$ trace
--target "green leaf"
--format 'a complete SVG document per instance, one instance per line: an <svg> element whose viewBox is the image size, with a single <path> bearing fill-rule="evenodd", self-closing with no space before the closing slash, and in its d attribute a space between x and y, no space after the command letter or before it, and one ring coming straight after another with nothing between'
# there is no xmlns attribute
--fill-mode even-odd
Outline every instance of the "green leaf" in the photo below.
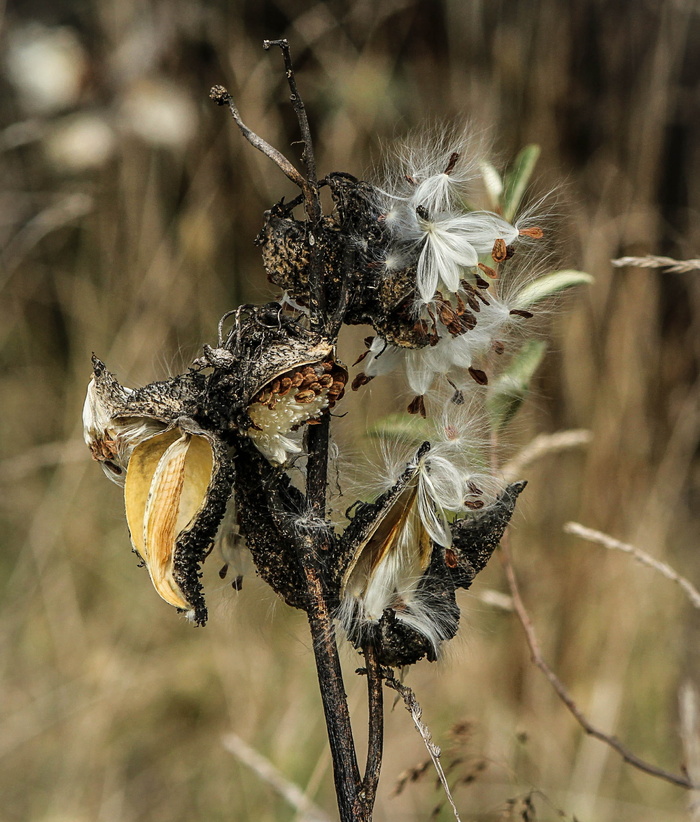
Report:
<svg viewBox="0 0 700 822"><path fill-rule="evenodd" d="M586 273L575 270L563 270L549 273L533 281L524 287L517 295L513 303L513 308L520 309L527 309L542 301L573 287L593 283L593 277Z"/></svg>
<svg viewBox="0 0 700 822"><path fill-rule="evenodd" d="M415 415L400 412L388 415L382 418L367 429L367 435L374 438L387 437L398 439L417 446L434 436L435 430L432 422Z"/></svg>
<svg viewBox="0 0 700 822"><path fill-rule="evenodd" d="M503 216L507 221L512 221L518 209L540 154L540 146L535 144L530 144L522 149L517 156L512 166L505 175L504 186L501 203Z"/></svg>
<svg viewBox="0 0 700 822"><path fill-rule="evenodd" d="M515 415L528 394L531 380L543 357L546 349L546 344L541 341L532 340L527 342L510 363L508 368L492 385L489 389L486 400L491 426L494 431L500 431L510 422Z"/></svg>
<svg viewBox="0 0 700 822"><path fill-rule="evenodd" d="M504 188L502 177L495 167L488 160L483 160L480 164L480 169L487 195L489 199L491 209L495 211L499 210L501 205L501 199Z"/></svg>

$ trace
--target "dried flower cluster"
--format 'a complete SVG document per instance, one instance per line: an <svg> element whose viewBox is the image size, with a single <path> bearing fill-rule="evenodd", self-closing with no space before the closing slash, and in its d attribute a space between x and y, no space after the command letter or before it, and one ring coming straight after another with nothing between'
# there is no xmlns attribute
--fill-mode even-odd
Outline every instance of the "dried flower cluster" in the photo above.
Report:
<svg viewBox="0 0 700 822"><path fill-rule="evenodd" d="M84 410L85 439L110 478L124 485L126 512L133 548L144 563L160 596L201 625L207 618L199 570L216 538L239 587L248 555L259 573L289 605L309 610L308 569L300 559L310 544L325 599L356 648L373 647L381 663L395 667L438 656L441 644L455 635L460 617L454 592L470 585L499 542L524 483L502 487L487 464L487 407L499 426L518 403L518 391L493 381L499 362L506 361L511 330L527 324L537 302L582 279L570 271L534 279L518 263L524 242L536 249L543 231L505 218L514 205L496 197L495 210L480 210L468 205L496 173L473 155L462 135L403 145L382 183L375 184L333 172L316 185L329 187L334 208L316 219L298 214L308 202L307 191L289 203L279 202L267 212L257 240L269 281L278 289L279 299L261 307L243 306L223 316L216 345L207 345L186 374L136 390L124 388L96 357ZM372 502L355 502L341 534L290 479L290 466L304 469L311 425L328 426L330 412L343 398L349 372L336 358L336 339L342 324L367 324L373 328L351 387L357 391L375 378L401 367L413 396L407 409L426 429L399 464L382 468L389 480ZM212 91L217 102L231 102L221 89Z"/></svg>

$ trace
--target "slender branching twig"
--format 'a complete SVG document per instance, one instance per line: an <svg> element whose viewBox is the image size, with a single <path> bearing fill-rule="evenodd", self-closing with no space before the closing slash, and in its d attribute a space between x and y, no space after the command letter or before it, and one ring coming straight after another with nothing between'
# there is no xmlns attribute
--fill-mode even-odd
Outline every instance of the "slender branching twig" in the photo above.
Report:
<svg viewBox="0 0 700 822"><path fill-rule="evenodd" d="M627 762L639 770L683 788L690 789L699 788L686 777L665 770L645 761L633 753L615 737L600 730L592 724L571 696L564 685L544 659L534 627L522 599L508 549L507 534L502 541L499 553L513 600L515 611L523 628L530 651L532 661L542 672L551 684L558 696L587 734L603 742L613 749Z"/></svg>
<svg viewBox="0 0 700 822"><path fill-rule="evenodd" d="M323 263L315 236L321 222L322 214L317 177L315 154L305 106L302 98L298 90L288 41L284 38L279 40L265 40L263 45L266 50L273 46L278 46L282 51L285 67L285 72L291 95L290 99L297 118L304 147L301 155L306 171L306 176L301 185L304 197L306 215L309 223L308 234L309 244L311 248L311 258L309 262L309 311L312 328L317 329L328 327L328 320L325 316L325 297L322 283Z"/></svg>
<svg viewBox="0 0 700 822"><path fill-rule="evenodd" d="M357 811L364 814L364 818L371 819L371 811L374 803L379 782L383 751L383 733L384 713L382 682L384 674L377 658L376 650L369 644L364 650L365 662L365 669L359 671L366 674L368 685L368 723L369 727L367 757L365 771L360 792L358 796L358 802L362 807Z"/></svg>
<svg viewBox="0 0 700 822"><path fill-rule="evenodd" d="M613 538L608 535L575 522L570 522L564 525L564 532L581 537L586 540L599 544L610 550L617 550L632 555L638 562L652 568L668 579L678 584L687 596L694 607L700 609L700 591L687 579L679 574L670 566L656 559L641 549Z"/></svg>
<svg viewBox="0 0 700 822"><path fill-rule="evenodd" d="M391 672L387 672L385 679L386 685L396 691L403 700L406 708L413 720L414 724L424 743L439 777L449 802L452 808L455 819L460 822L461 820L446 777L440 761L441 750L433 741L431 733L427 726L421 719L422 709L416 698L412 689L399 682Z"/></svg>
<svg viewBox="0 0 700 822"><path fill-rule="evenodd" d="M264 154L276 164L290 180L303 190L305 186L305 179L284 155L248 128L242 120L237 108L229 92L222 85L215 85L210 91L209 97L219 105L227 105L230 110L236 124L243 135L253 146Z"/></svg>

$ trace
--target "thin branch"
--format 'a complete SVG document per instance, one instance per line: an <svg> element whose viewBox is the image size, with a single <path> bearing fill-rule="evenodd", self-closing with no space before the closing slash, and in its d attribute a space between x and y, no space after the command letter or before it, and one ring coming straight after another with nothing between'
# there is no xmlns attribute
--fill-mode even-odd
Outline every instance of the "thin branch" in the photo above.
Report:
<svg viewBox="0 0 700 822"><path fill-rule="evenodd" d="M301 822L331 822L331 818L302 791L299 786L289 780L265 757L249 745L235 733L228 733L222 740L224 747L258 775L262 780L266 782L290 804L301 816Z"/></svg>
<svg viewBox="0 0 700 822"><path fill-rule="evenodd" d="M323 285L323 271L324 261L320 252L317 233L320 225L322 214L314 150L305 106L298 90L288 41L284 39L278 40L265 40L262 45L266 50L273 46L278 46L282 51L285 67L285 72L291 95L290 99L298 121L303 145L302 160L306 168L307 176L302 186L305 203L305 210L310 226L307 237L311 252L309 264L309 311L312 329L317 330L328 327L328 319L325 315L325 295Z"/></svg>
<svg viewBox="0 0 700 822"><path fill-rule="evenodd" d="M307 171L307 179L315 188L317 184L317 173L312 139L305 107L297 86L291 56L289 44L285 38L277 40L263 40L263 46L266 51L271 47L276 46L280 48L282 52L285 66L285 71L291 94L290 99L298 121L304 146L302 158Z"/></svg>
<svg viewBox="0 0 700 822"><path fill-rule="evenodd" d="M365 673L367 677L368 689L368 723L369 731L368 736L367 757L365 771L358 797L358 812L363 820L370 821L379 782L383 751L383 726L384 722L382 682L384 675L378 660L376 650L373 646L369 645L364 648L365 663L366 667L357 672Z"/></svg>
<svg viewBox="0 0 700 822"><path fill-rule="evenodd" d="M611 260L612 266L617 267L664 268L670 273L685 273L700 269L700 259L692 259L683 261L679 261L672 258L660 256L648 255L644 257L624 257Z"/></svg>
<svg viewBox="0 0 700 822"><path fill-rule="evenodd" d="M459 814L451 793L448 782L440 761L441 750L432 740L431 734L427 726L421 721L422 709L416 698L412 689L399 682L391 672L387 671L384 676L386 685L396 691L403 699L406 709L410 713L416 728L421 736L442 784L444 790L452 808L456 821L461 822Z"/></svg>
<svg viewBox="0 0 700 822"><path fill-rule="evenodd" d="M522 600L507 546L507 536L501 541L501 549L499 553L511 593L516 613L525 633L526 639L530 649L532 662L539 668L548 680L561 700L581 726L586 733L603 742L613 749L627 762L639 770L683 788L694 789L698 787L685 777L662 769L643 760L634 754L615 737L605 733L594 726L583 713L560 680L543 658L538 639L528 613Z"/></svg>
<svg viewBox="0 0 700 822"><path fill-rule="evenodd" d="M306 187L306 182L301 174L284 155L247 127L243 122L236 106L229 92L222 85L216 85L211 88L209 95L211 99L219 105L227 105L230 110L236 124L243 135L251 144L274 162L293 183L304 191Z"/></svg>
<svg viewBox="0 0 700 822"><path fill-rule="evenodd" d="M508 483L521 478L523 469L540 458L548 454L583 446L589 444L592 439L592 433L584 429L574 429L548 434L542 434L537 436L512 459L503 466L501 470Z"/></svg>
<svg viewBox="0 0 700 822"><path fill-rule="evenodd" d="M652 568L668 579L679 585L688 597L694 607L700 609L700 591L687 579L679 574L670 566L656 559L641 549L613 538L608 535L575 522L570 522L564 525L564 531L581 537L586 540L602 545L607 549L620 551L631 555L639 562Z"/></svg>

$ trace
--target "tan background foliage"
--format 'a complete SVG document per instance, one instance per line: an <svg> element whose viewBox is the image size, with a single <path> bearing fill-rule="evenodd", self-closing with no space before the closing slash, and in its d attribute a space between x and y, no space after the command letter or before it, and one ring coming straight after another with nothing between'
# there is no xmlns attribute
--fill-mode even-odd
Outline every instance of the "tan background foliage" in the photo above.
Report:
<svg viewBox="0 0 700 822"><path fill-rule="evenodd" d="M698 380L700 274L611 268L614 256L653 253L685 259L700 253L699 17L697 4L680 0L660 2L402 0L341 2L144 0L31 0L6 6L2 19L0 257L1 530L0 577L0 820L49 822L296 819L295 811L221 745L222 734L234 730L333 815L329 761L303 614L287 609L255 578L237 594L209 568L210 624L202 631L181 621L158 599L130 551L119 490L104 480L81 441L80 412L93 350L129 385L141 384L182 369L214 335L219 316L240 302L272 298L253 242L264 209L292 190L279 171L242 141L226 114L206 99L214 82L228 85L249 125L292 157L296 135L278 53L262 51L262 38L289 37L315 134L320 170L364 174L379 157L381 144L426 121L468 119L493 142L497 165L530 141L543 147L532 196L556 190L546 206L560 261L594 274L595 286L566 299L551 323L552 345L529 405L512 435L511 453L538 433L585 427L594 435L589 447L543 459L527 471L529 484L513 529L513 550L525 597L548 658L590 716L645 757L676 771L681 764L676 693L682 680L699 677L698 617L671 584L629 560L561 533L571 518L637 544L697 581L700 403ZM531 663L515 618L477 598L485 589L506 590L497 558L462 599L463 628L442 662L417 666L410 676L436 740L448 748L450 727L465 720L470 730L452 775L478 773L455 791L464 819L508 819L509 801L535 789L538 819L572 818L609 822L686 819L684 792L633 771L599 743L584 737ZM392 797L398 774L425 759L425 750L402 708L387 715L387 752L376 812L377 820L426 820L440 797L429 774ZM346 419L341 442L357 446L371 411L403 406L398 384L374 382L371 403ZM364 721L364 684L353 672L360 658L345 649L348 690L360 738ZM346 360L356 355L362 330L347 340Z"/></svg>

